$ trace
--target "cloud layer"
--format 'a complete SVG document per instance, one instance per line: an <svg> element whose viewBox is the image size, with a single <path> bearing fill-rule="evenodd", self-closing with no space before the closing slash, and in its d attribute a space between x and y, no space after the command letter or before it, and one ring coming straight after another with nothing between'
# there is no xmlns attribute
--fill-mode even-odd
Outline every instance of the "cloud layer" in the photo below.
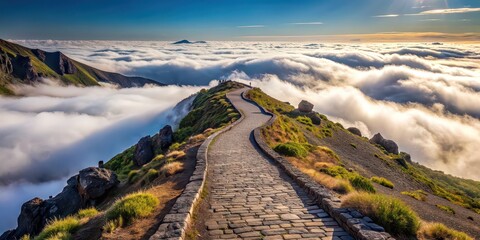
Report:
<svg viewBox="0 0 480 240"><path fill-rule="evenodd" d="M315 109L348 126L356 126L369 136L377 132L397 142L401 150L411 153L414 161L458 176L479 179L477 171L480 167L480 158L476 152L480 147L480 45L434 43L430 44L340 44L269 42L210 42L206 44L175 45L165 42L54 41L17 41L21 44L52 51L59 50L77 60L104 70L146 77L166 83L186 85L208 85L212 80L229 79L251 82L273 96L296 105L303 98L315 103ZM94 164L101 159L105 160L135 142L141 136L155 132L164 124L172 121L167 118L168 112L176 102L196 91L199 87L175 87L132 89L76 88L61 88L53 86L18 89L28 97L20 99L0 98L0 153L4 156L0 176L3 183L14 181L41 181L47 186L47 180L57 180L85 166ZM13 188L2 192L0 199L6 199L7 192L20 192L26 186ZM48 170L54 165L58 166L54 172ZM437 40L443 37L435 35Z"/></svg>

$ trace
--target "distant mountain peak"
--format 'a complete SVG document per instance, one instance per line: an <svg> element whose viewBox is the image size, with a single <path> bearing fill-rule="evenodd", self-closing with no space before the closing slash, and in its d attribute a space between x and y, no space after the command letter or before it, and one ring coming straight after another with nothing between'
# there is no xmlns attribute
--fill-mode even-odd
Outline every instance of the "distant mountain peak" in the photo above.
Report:
<svg viewBox="0 0 480 240"><path fill-rule="evenodd" d="M204 41L198 41L192 42L188 40L184 39L185 40L181 40L173 43L174 44L201 44L199 43L204 44L208 42Z"/></svg>

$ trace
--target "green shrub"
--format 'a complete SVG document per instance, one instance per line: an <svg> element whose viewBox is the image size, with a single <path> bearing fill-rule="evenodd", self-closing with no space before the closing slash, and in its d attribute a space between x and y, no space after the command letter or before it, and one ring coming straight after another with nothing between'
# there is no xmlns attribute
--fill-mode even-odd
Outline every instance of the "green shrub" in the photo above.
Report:
<svg viewBox="0 0 480 240"><path fill-rule="evenodd" d="M337 177L347 179L356 190L369 192L373 193L377 192L376 191L370 180L366 178L355 172L349 172L348 170L341 166L333 166L326 168L320 169L320 171L334 177Z"/></svg>
<svg viewBox="0 0 480 240"><path fill-rule="evenodd" d="M308 117L304 116L299 116L295 119L299 122L308 126L313 126L312 120Z"/></svg>
<svg viewBox="0 0 480 240"><path fill-rule="evenodd" d="M126 224L130 224L136 219L148 216L148 215L152 214L159 202L157 198L151 194L143 192L139 192L137 193L129 194L123 198L116 201L111 208L107 210L106 215L107 221L119 221L121 218L121 225L118 226L120 227Z"/></svg>
<svg viewBox="0 0 480 240"><path fill-rule="evenodd" d="M153 169L149 169L145 176L145 180L144 178L145 183L149 183L156 179L159 176L159 172L157 170Z"/></svg>
<svg viewBox="0 0 480 240"><path fill-rule="evenodd" d="M392 189L394 188L394 184L392 182L385 178L381 177L380 177L375 176L371 178L371 181L375 182L381 185Z"/></svg>
<svg viewBox="0 0 480 240"><path fill-rule="evenodd" d="M79 211L77 214L78 218L81 219L86 218L90 218L97 215L98 213L98 211L94 208L93 207L89 208L80 210Z"/></svg>
<svg viewBox="0 0 480 240"><path fill-rule="evenodd" d="M401 192L401 194L409 196L420 201L426 201L427 195L427 193L422 190L418 190L414 191L405 191Z"/></svg>
<svg viewBox="0 0 480 240"><path fill-rule="evenodd" d="M79 219L70 216L63 219L55 219L48 223L42 231L38 236L34 238L35 240L58 239L62 239L62 240L71 238L71 234L75 232L82 225Z"/></svg>
<svg viewBox="0 0 480 240"><path fill-rule="evenodd" d="M363 214L369 217L378 224L384 227L386 231L396 236L403 235L410 237L415 236L420 224L417 214L413 211L403 202L395 198L379 194L363 193L354 193L347 196L343 201L342 206L347 207L355 208Z"/></svg>
<svg viewBox="0 0 480 240"><path fill-rule="evenodd" d="M355 174L351 176L350 175L349 180L351 184L356 190L363 191L371 193L375 193L376 191L374 187L369 179L357 174Z"/></svg>
<svg viewBox="0 0 480 240"><path fill-rule="evenodd" d="M442 239L449 240L473 240L473 238L462 232L461 232L451 229L440 223L424 223L421 227L417 234L417 238L420 240L429 240L433 239L444 240Z"/></svg>
<svg viewBox="0 0 480 240"><path fill-rule="evenodd" d="M275 146L274 150L279 153L286 156L297 157L303 157L307 156L308 152L308 151L303 144L298 143L294 142L289 142L285 143L282 143Z"/></svg>
<svg viewBox="0 0 480 240"><path fill-rule="evenodd" d="M455 214L455 213L454 209L448 206L438 204L435 206L442 210L449 213L454 214Z"/></svg>
<svg viewBox="0 0 480 240"><path fill-rule="evenodd" d="M128 173L128 177L127 179L128 183L131 183L129 184L136 182L136 180L137 180L139 176L139 172L141 171L137 170L132 170Z"/></svg>

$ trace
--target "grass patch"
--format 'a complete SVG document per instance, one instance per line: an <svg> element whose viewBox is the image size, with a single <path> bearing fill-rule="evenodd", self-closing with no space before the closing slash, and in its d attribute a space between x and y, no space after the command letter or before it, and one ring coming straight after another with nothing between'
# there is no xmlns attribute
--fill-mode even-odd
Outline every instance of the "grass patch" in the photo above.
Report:
<svg viewBox="0 0 480 240"><path fill-rule="evenodd" d="M462 232L451 229L440 223L424 223L420 228L417 234L417 238L420 240L429 240L433 239L444 240L474 240L473 238Z"/></svg>
<svg viewBox="0 0 480 240"><path fill-rule="evenodd" d="M281 143L274 147L274 150L280 154L285 156L296 157L306 157L309 151L308 150L305 146L305 144L298 143L294 142L289 142L285 143Z"/></svg>
<svg viewBox="0 0 480 240"><path fill-rule="evenodd" d="M413 211L403 202L395 198L379 194L363 193L352 193L343 200L342 207L351 207L358 210L363 214L369 217L374 221L384 227L386 231L396 236L400 236L404 235L408 237L415 236L420 224L417 214Z"/></svg>
<svg viewBox="0 0 480 240"><path fill-rule="evenodd" d="M324 168L320 169L320 171L333 177L342 178L348 180L353 187L357 190L359 191L363 191L373 193L377 192L369 179L362 176L356 172L351 172L345 169L344 167L340 166L330 166L332 167Z"/></svg>
<svg viewBox="0 0 480 240"><path fill-rule="evenodd" d="M156 197L149 193L141 192L130 194L116 201L111 208L107 210L106 215L107 223L105 229L115 228L120 227L131 224L134 221L139 218L146 217L153 213L156 207L159 203L159 201ZM107 226L112 225L114 226Z"/></svg>
<svg viewBox="0 0 480 240"><path fill-rule="evenodd" d="M85 218L90 218L95 216L99 213L96 208L90 207L92 208L88 208L80 210L79 211L77 214L78 218L82 219Z"/></svg>
<svg viewBox="0 0 480 240"><path fill-rule="evenodd" d="M381 177L380 177L375 176L371 178L371 181L377 183L381 185L392 189L394 188L394 184L392 182L385 178Z"/></svg>
<svg viewBox="0 0 480 240"><path fill-rule="evenodd" d="M104 165L105 167L106 168L115 172L120 180L124 180L128 178L128 175L133 168L134 166L133 158L135 149L135 145L115 156Z"/></svg>
<svg viewBox="0 0 480 240"><path fill-rule="evenodd" d="M426 199L428 194L422 190L417 190L415 191L405 191L401 192L401 194L409 196L417 200L422 201L426 201Z"/></svg>
<svg viewBox="0 0 480 240"><path fill-rule="evenodd" d="M159 172L155 169L149 169L145 175L143 182L144 183L150 183L156 179L159 175Z"/></svg>
<svg viewBox="0 0 480 240"><path fill-rule="evenodd" d="M455 214L455 213L454 209L448 206L437 204L436 207L446 212L451 214Z"/></svg>
<svg viewBox="0 0 480 240"><path fill-rule="evenodd" d="M71 239L71 234L78 230L82 224L80 220L74 217L70 216L62 219L54 219L50 222L49 222L38 236L33 239L36 240L59 239L65 240L63 239Z"/></svg>
<svg viewBox="0 0 480 240"><path fill-rule="evenodd" d="M295 119L299 122L305 125L309 126L313 126L312 120L308 117L304 116L299 116Z"/></svg>
<svg viewBox="0 0 480 240"><path fill-rule="evenodd" d="M326 174L320 173L313 169L301 168L300 169L301 171L306 174L313 178L312 179L326 187L333 190L338 193L342 194L346 194L352 192L354 189L348 180L343 179L339 178L336 178Z"/></svg>

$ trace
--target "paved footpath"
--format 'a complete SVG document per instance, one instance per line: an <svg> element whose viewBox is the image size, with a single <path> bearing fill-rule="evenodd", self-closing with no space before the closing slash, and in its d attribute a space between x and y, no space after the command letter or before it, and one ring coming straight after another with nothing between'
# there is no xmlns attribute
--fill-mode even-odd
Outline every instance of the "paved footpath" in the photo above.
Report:
<svg viewBox="0 0 480 240"><path fill-rule="evenodd" d="M210 239L341 239L353 239L329 215L308 198L307 194L284 173L269 160L252 144L251 137L252 130L268 121L270 117L261 113L258 107L242 99L240 94L248 89L241 89L231 93L227 96L235 106L243 112L245 119L229 131L219 136L209 149L208 157L210 173L208 183L211 187L210 198L210 209L211 215L208 219L204 219Z"/></svg>

